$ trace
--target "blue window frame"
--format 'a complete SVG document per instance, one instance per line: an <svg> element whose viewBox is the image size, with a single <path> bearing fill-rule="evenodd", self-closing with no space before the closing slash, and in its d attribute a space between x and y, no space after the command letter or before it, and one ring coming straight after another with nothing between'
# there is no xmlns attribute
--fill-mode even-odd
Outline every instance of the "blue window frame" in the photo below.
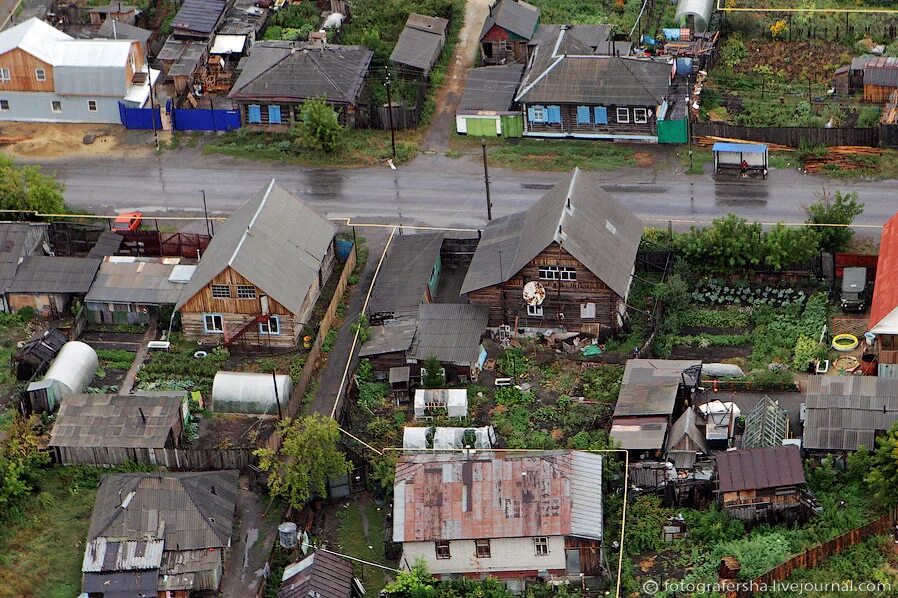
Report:
<svg viewBox="0 0 898 598"><path fill-rule="evenodd" d="M261 124L261 105L248 105L248 120L249 124Z"/></svg>
<svg viewBox="0 0 898 598"><path fill-rule="evenodd" d="M561 124L561 115L559 106L546 106L546 122L553 124Z"/></svg>
<svg viewBox="0 0 898 598"><path fill-rule="evenodd" d="M269 105L268 108L269 124L281 124L281 107L278 105Z"/></svg>
<svg viewBox="0 0 898 598"><path fill-rule="evenodd" d="M591 125L590 116L590 110L588 106L577 106L577 125Z"/></svg>
<svg viewBox="0 0 898 598"><path fill-rule="evenodd" d="M608 124L607 108L603 106L598 106L594 108L595 124Z"/></svg>
<svg viewBox="0 0 898 598"><path fill-rule="evenodd" d="M545 107L541 106L532 106L528 108L528 120L532 122L538 123L547 122L546 111Z"/></svg>

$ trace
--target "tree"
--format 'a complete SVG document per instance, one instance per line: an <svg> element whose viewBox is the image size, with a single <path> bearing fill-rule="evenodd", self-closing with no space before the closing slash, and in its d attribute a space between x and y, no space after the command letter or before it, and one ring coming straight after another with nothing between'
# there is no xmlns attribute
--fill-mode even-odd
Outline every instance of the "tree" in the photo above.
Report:
<svg viewBox="0 0 898 598"><path fill-rule="evenodd" d="M809 227L787 227L779 222L763 235L762 243L764 254L764 262L767 267L776 270L782 270L789 264L809 262L818 255L820 244L820 235L818 231Z"/></svg>
<svg viewBox="0 0 898 598"><path fill-rule="evenodd" d="M63 197L63 186L52 177L41 173L39 167L33 166L16 166L8 156L0 154L0 209L32 211L49 214L63 213L66 209Z"/></svg>
<svg viewBox="0 0 898 598"><path fill-rule="evenodd" d="M898 459L898 421L887 432L876 440L877 447L871 458L870 468L865 480L873 491L876 497L884 506L891 507L898 506Z"/></svg>
<svg viewBox="0 0 898 598"><path fill-rule="evenodd" d="M410 570L399 572L394 581L386 585L384 592L391 598L425 598L437 596L435 586L436 582L427 569L426 564L422 561L417 561Z"/></svg>
<svg viewBox="0 0 898 598"><path fill-rule="evenodd" d="M27 419L15 414L5 439L0 444L0 513L8 512L21 499L32 491L32 484L36 480L38 469L50 461L48 453L39 450L40 438L38 431L40 420L38 416L32 416Z"/></svg>
<svg viewBox="0 0 898 598"><path fill-rule="evenodd" d="M337 113L327 104L323 98L315 98L306 101L302 106L300 112L300 143L306 146L321 151L332 152L338 147L342 139L344 128L339 124Z"/></svg>
<svg viewBox="0 0 898 598"><path fill-rule="evenodd" d="M442 367L438 359L434 356L430 356L425 361L423 366L426 371L422 379L422 383L425 388L441 388L445 383L445 377L442 372Z"/></svg>
<svg viewBox="0 0 898 598"><path fill-rule="evenodd" d="M853 238L854 232L850 227L856 217L863 213L864 204L858 201L858 196L856 192L843 193L837 190L833 196L825 191L819 196L818 201L805 208L808 217L806 222L810 224L823 225L843 225L841 226L820 226L816 227L820 236L820 247L821 251L833 253L844 250Z"/></svg>
<svg viewBox="0 0 898 598"><path fill-rule="evenodd" d="M314 493L325 497L327 490L327 481L331 477L349 473L351 465L338 447L340 431L336 421L319 413L299 418L283 420L279 423L277 433L282 437L282 444L278 452L265 448L254 451L260 460L259 468L268 473L268 488L273 496L285 498L295 508L300 508L311 499Z"/></svg>

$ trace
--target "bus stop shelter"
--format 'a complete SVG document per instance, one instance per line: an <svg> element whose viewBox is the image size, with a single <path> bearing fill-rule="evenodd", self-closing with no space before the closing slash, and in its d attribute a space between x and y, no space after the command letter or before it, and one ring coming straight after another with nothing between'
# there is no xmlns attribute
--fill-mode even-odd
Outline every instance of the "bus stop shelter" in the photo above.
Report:
<svg viewBox="0 0 898 598"><path fill-rule="evenodd" d="M715 174L728 173L739 173L747 176L760 175L766 178L768 166L768 146L764 144L730 143L726 142L715 142L712 148L715 170Z"/></svg>

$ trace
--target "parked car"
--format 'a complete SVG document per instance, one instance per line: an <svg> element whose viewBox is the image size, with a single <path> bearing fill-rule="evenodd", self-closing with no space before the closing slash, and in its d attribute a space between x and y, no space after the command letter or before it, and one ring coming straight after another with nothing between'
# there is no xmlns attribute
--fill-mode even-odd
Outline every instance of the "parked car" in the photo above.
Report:
<svg viewBox="0 0 898 598"><path fill-rule="evenodd" d="M866 308L867 269L863 267L851 267L844 269L842 278L841 301L841 307L844 312L863 312Z"/></svg>
<svg viewBox="0 0 898 598"><path fill-rule="evenodd" d="M138 211L122 213L115 219L112 225L112 232L125 232L138 230L142 222L142 213Z"/></svg>

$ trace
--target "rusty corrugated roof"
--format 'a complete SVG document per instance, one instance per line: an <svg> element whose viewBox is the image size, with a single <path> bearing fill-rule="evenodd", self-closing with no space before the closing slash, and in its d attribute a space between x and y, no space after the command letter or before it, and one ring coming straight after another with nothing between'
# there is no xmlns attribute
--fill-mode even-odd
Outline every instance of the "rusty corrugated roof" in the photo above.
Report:
<svg viewBox="0 0 898 598"><path fill-rule="evenodd" d="M805 480L799 449L794 445L720 452L715 454L720 492L726 492L763 489L804 484Z"/></svg>
<svg viewBox="0 0 898 598"><path fill-rule="evenodd" d="M882 228L876 276L868 328L878 334L898 332L898 323L894 322L895 317L888 318L889 322L884 321L898 306L898 213L888 220Z"/></svg>

